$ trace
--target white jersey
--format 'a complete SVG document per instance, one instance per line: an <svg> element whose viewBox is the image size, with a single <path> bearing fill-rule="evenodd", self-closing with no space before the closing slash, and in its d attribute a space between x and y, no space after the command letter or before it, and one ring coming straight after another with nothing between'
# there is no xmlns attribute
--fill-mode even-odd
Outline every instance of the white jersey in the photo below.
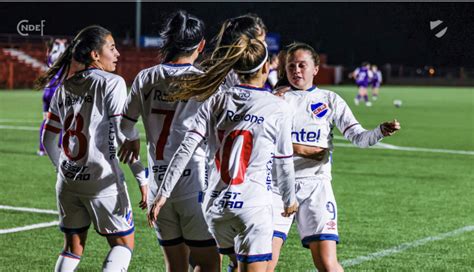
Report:
<svg viewBox="0 0 474 272"><path fill-rule="evenodd" d="M209 207L218 213L224 210L245 208L268 205L272 203L272 179L271 172L273 160L289 160L292 166L291 160L293 152L291 141L291 115L287 103L266 90L242 85L238 85L227 90L223 90L210 97L201 107L196 115L195 124L188 134L200 141L203 137L207 138L208 146L208 160L215 160L215 167L209 175L209 187L206 195L209 199Z"/></svg>
<svg viewBox="0 0 474 272"><path fill-rule="evenodd" d="M352 143L361 147L367 147L373 145L383 138L383 136L379 127L370 131L365 130L356 119L345 101L338 95L332 91L320 89L315 86L306 91L294 90L285 93L285 99L295 111L292 130L292 143L327 148L332 152L333 148L333 135L332 131L336 126L344 137L351 141ZM310 177L321 174L331 177L331 164L328 158L318 164L313 160L296 156L294 157L295 169L295 174L297 178Z"/></svg>
<svg viewBox="0 0 474 272"><path fill-rule="evenodd" d="M58 166L58 179L56 187L58 192L67 191L77 195L90 197L115 195L125 190L124 176L120 168L116 155L117 139L117 132L114 125L114 118L120 118L126 99L127 93L125 81L120 76L97 69L89 69L77 73L58 88L52 99L49 115L44 129L57 133L63 128L64 132L62 143L63 147L59 157Z"/></svg>
<svg viewBox="0 0 474 272"><path fill-rule="evenodd" d="M143 70L136 76L124 110L124 118L134 122L141 116L145 127L148 152L148 163L150 171L153 175L154 182L150 182L150 190L156 192L161 185L164 174L173 155L178 148L192 124L196 113L201 103L194 100L170 102L165 98L169 93L168 88L171 79L178 76L195 74L202 72L190 64L170 64L164 63ZM180 197L203 190L205 163L205 153L202 147L198 148L186 167L179 184L173 192L172 197ZM190 177L201 177L199 182Z"/></svg>

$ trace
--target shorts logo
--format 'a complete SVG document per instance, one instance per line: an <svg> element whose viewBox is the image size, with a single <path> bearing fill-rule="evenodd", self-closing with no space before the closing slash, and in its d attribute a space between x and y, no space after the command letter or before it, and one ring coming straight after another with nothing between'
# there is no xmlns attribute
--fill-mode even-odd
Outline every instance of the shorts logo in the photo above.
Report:
<svg viewBox="0 0 474 272"><path fill-rule="evenodd" d="M316 115L316 117L320 118L324 117L327 113L328 112L328 108L327 104L319 102L320 103L312 104L311 103L311 108L312 112Z"/></svg>
<svg viewBox="0 0 474 272"><path fill-rule="evenodd" d="M128 212L125 218L126 219L127 223L129 226L133 226L134 225L132 212L131 210L129 211Z"/></svg>
<svg viewBox="0 0 474 272"><path fill-rule="evenodd" d="M336 230L336 223L333 221L328 221L330 222L326 223L327 229L330 230Z"/></svg>

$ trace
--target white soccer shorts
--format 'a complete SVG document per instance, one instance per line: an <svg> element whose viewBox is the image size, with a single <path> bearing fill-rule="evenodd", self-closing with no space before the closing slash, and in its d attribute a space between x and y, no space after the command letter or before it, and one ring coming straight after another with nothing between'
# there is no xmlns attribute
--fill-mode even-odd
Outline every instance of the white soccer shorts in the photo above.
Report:
<svg viewBox="0 0 474 272"><path fill-rule="evenodd" d="M69 192L63 191L57 194L57 203L59 212L60 228L65 234L75 234L87 231L92 221L96 230L100 235L107 236L126 236L134 232L134 224L132 211L127 191L121 192L117 195L102 197L86 197L78 196Z"/></svg>
<svg viewBox="0 0 474 272"><path fill-rule="evenodd" d="M216 244L214 239L210 233L204 217L201 200L202 198L201 193L193 193L187 196L176 199L169 198L161 209L156 222L155 223L155 230L157 235L158 241L161 246L173 246L184 242L187 245L193 247L204 247L215 246ZM149 206L153 200L154 196L150 198Z"/></svg>
<svg viewBox="0 0 474 272"><path fill-rule="evenodd" d="M270 204L266 206L246 208L233 212L226 211L222 213L207 212L206 217L210 230L216 240L220 254L236 254L237 261L248 263L264 261L270 261L272 257L272 239L273 231L272 208Z"/></svg>

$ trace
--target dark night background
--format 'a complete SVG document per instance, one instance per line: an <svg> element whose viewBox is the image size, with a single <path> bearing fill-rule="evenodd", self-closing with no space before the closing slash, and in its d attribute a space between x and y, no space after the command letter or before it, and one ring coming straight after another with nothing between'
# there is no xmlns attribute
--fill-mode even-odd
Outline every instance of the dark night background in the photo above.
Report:
<svg viewBox="0 0 474 272"><path fill-rule="evenodd" d="M417 66L431 65L449 67L474 67L474 3L153 3L142 3L142 35L153 35L163 18L172 11L183 9L201 18L206 23L208 39L217 33L219 24L227 18L250 12L258 14L263 19L270 31L280 33L282 46L297 40L312 44L320 53L326 53L330 64L354 65L366 60L379 64L390 63ZM45 35L73 35L82 27L92 24L99 24L111 30L116 38L123 38L128 34L133 40L135 25L135 3L0 3L0 33L16 34L16 25L20 20L27 19L32 23L39 23L40 19L46 20ZM429 21L442 20L449 30L442 38L436 38L429 26ZM437 27L438 32L443 27Z"/></svg>

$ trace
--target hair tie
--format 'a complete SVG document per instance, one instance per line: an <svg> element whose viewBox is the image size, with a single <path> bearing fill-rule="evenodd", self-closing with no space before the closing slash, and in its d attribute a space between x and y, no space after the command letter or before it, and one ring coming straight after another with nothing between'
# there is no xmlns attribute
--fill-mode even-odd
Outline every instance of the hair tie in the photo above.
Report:
<svg viewBox="0 0 474 272"><path fill-rule="evenodd" d="M265 57L261 63L253 69L249 70L246 71L233 69L236 73L243 74L251 74L257 72L266 62L268 58L268 51L266 47L265 50Z"/></svg>

